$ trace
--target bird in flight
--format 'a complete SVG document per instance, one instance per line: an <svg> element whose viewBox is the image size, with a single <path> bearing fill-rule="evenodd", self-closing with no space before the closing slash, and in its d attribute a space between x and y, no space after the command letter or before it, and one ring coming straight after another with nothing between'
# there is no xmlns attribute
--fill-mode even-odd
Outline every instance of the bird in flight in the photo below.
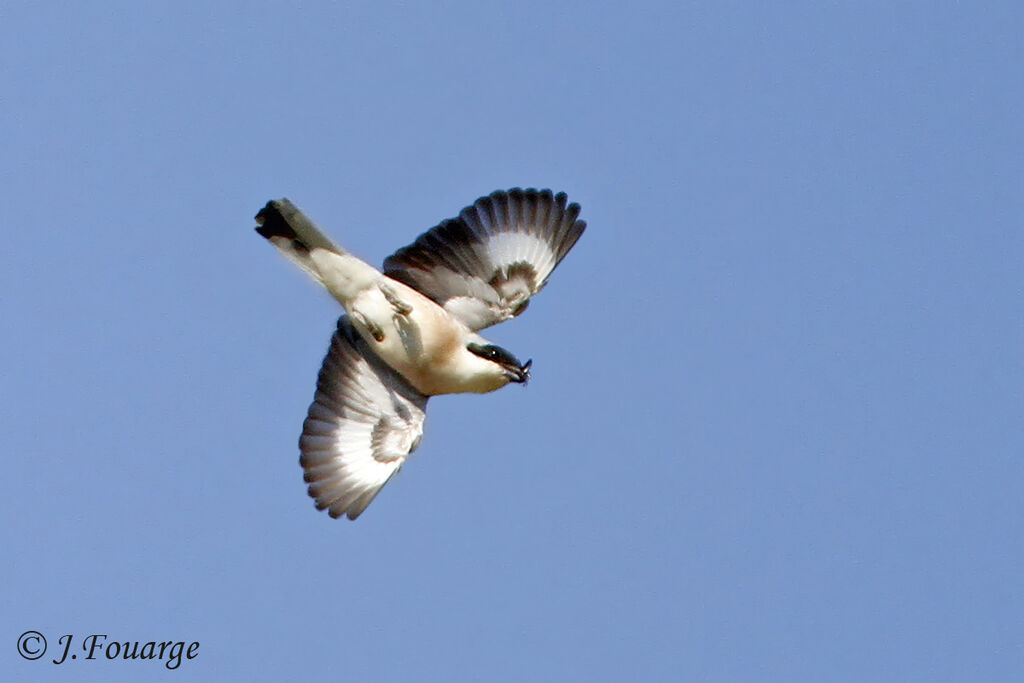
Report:
<svg viewBox="0 0 1024 683"><path fill-rule="evenodd" d="M578 204L568 204L565 193L517 188L483 197L385 259L382 272L335 245L288 199L272 200L256 215L257 232L327 289L344 308L319 374L315 396L304 422L299 444L304 477L317 508L337 517L357 519L421 441L427 397L451 393L488 393L511 382L525 384L530 376L531 360L521 364L513 354L483 338L478 331L521 314L586 228Z"/></svg>

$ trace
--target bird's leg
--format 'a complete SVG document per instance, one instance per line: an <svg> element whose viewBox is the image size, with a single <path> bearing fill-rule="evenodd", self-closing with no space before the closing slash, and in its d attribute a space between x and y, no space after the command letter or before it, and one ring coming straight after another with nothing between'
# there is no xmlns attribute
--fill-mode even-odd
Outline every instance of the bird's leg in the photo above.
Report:
<svg viewBox="0 0 1024 683"><path fill-rule="evenodd" d="M352 311L351 314L354 319L361 325L366 328L377 342L382 342L385 338L384 330L378 325L370 320L359 311Z"/></svg>
<svg viewBox="0 0 1024 683"><path fill-rule="evenodd" d="M412 306L400 299L394 289L389 285L383 282L379 282L378 287L387 301L394 309L399 314L405 316L409 315L413 310Z"/></svg>

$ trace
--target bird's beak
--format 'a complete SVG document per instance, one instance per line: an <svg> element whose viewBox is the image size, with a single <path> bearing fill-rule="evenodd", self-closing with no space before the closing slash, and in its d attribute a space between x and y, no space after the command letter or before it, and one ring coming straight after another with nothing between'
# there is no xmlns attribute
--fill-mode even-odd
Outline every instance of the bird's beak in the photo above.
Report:
<svg viewBox="0 0 1024 683"><path fill-rule="evenodd" d="M529 359L519 368L510 368L509 371L510 381L512 382L526 384L530 378L530 370L532 363L532 359Z"/></svg>

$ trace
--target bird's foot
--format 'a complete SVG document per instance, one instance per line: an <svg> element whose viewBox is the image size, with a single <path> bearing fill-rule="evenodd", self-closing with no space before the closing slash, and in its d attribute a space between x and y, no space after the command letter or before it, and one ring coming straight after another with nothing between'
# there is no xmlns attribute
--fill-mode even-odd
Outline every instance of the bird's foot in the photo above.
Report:
<svg viewBox="0 0 1024 683"><path fill-rule="evenodd" d="M396 292L392 289L390 285L383 283L377 285L387 301L394 309L399 314L405 316L409 315L413 310L412 306L399 298Z"/></svg>
<svg viewBox="0 0 1024 683"><path fill-rule="evenodd" d="M361 313L357 311L353 311L351 314L357 323L358 323L368 330L376 342L383 342L385 338L384 330L378 325L369 319Z"/></svg>

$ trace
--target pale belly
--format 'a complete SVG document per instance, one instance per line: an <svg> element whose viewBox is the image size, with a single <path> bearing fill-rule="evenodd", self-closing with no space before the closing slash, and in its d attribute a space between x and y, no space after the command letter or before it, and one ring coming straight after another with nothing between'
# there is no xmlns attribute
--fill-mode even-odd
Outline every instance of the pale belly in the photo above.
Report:
<svg viewBox="0 0 1024 683"><path fill-rule="evenodd" d="M397 311L378 286L368 287L346 304L355 328L381 359L408 379L420 392L429 395L475 391L472 386L463 386L451 361L465 338L466 329L433 301L403 284L388 278L386 284L397 298L411 306L412 311L404 315Z"/></svg>

